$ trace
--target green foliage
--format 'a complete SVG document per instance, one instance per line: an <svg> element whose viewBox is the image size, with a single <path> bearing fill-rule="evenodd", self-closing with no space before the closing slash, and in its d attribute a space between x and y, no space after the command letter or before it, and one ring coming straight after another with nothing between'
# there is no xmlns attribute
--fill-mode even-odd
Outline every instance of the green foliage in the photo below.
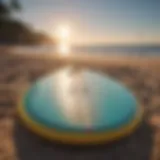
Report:
<svg viewBox="0 0 160 160"><path fill-rule="evenodd" d="M1 16L6 16L7 14L7 17L10 13L10 9L6 6L8 5L4 4L4 2L0 1L0 16L3 17Z"/></svg>
<svg viewBox="0 0 160 160"><path fill-rule="evenodd" d="M11 0L10 4L10 8L16 10L14 11L18 11L21 10L21 6L18 0Z"/></svg>
<svg viewBox="0 0 160 160"><path fill-rule="evenodd" d="M5 17L3 16L7 17L5 16L10 16L10 14L14 11L19 11L21 8L21 6L18 0L10 0L9 3L5 3L4 1L0 0L0 16L3 17L1 16Z"/></svg>
<svg viewBox="0 0 160 160"><path fill-rule="evenodd" d="M50 38L44 34L40 33L36 33L30 28L25 24L12 18L11 14L12 14L13 11L18 11L22 8L21 7L18 0L10 0L9 3L5 3L0 0L0 44L22 44L44 44L53 43L51 39L52 38Z"/></svg>

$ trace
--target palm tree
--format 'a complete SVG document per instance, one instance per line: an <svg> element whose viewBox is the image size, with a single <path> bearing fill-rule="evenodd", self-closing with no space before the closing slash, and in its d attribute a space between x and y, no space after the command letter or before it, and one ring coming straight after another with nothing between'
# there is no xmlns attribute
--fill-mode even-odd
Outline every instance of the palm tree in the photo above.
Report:
<svg viewBox="0 0 160 160"><path fill-rule="evenodd" d="M0 16L5 16L10 14L10 11L6 5L1 1L0 2Z"/></svg>
<svg viewBox="0 0 160 160"><path fill-rule="evenodd" d="M20 11L21 7L21 6L18 0L11 0L7 3L3 2L5 1L0 0L0 17L2 18L6 18L10 16L12 12L16 11Z"/></svg>
<svg viewBox="0 0 160 160"><path fill-rule="evenodd" d="M21 6L18 0L10 0L10 8L15 11L20 11L21 10Z"/></svg>
<svg viewBox="0 0 160 160"><path fill-rule="evenodd" d="M21 10L21 6L19 2L19 0L7 0L9 1L4 0L0 0L0 44L27 44L50 43L53 41L49 37L43 34L39 33L37 33L26 25L25 23L19 20L18 20L14 17L12 15L13 12L17 12Z"/></svg>

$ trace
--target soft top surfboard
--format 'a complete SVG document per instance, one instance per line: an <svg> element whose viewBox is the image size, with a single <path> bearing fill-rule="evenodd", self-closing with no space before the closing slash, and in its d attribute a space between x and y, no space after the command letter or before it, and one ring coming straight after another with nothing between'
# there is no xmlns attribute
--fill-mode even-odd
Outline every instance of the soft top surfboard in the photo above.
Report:
<svg viewBox="0 0 160 160"><path fill-rule="evenodd" d="M96 72L68 67L47 76L37 81L24 95L18 108L19 114L26 126L37 134L51 140L59 141L64 143L77 144L90 144L108 142L130 134L140 122L142 115L142 110L138 105L134 97L127 88L105 75L96 73Z"/></svg>

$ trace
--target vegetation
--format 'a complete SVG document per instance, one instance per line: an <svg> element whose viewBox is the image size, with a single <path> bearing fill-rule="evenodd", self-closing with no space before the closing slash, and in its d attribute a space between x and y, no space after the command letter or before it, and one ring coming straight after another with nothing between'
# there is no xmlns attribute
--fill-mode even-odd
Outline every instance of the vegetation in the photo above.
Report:
<svg viewBox="0 0 160 160"><path fill-rule="evenodd" d="M12 17L12 13L14 12L18 12L21 10L21 6L17 0L11 0L7 3L3 2L5 1L0 0L0 44L15 44L15 45L19 44L23 45L24 44L30 45L39 44L53 44L53 40L49 37L43 33L38 33L34 31L34 30L30 28L25 24L21 22L16 20Z"/></svg>

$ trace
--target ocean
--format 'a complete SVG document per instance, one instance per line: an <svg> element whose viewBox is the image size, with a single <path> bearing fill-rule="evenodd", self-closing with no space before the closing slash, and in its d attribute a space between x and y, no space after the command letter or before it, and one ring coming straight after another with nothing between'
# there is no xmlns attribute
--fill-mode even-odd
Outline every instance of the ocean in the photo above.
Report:
<svg viewBox="0 0 160 160"><path fill-rule="evenodd" d="M156 45L140 46L104 46L96 45L94 46L76 46L72 47L71 53L76 54L81 54L98 55L112 55L125 56L123 55L132 56L160 56L160 45ZM15 53L22 53L35 54L55 54L56 52L55 47L53 46L44 45L42 46L24 46L16 47L14 50Z"/></svg>

